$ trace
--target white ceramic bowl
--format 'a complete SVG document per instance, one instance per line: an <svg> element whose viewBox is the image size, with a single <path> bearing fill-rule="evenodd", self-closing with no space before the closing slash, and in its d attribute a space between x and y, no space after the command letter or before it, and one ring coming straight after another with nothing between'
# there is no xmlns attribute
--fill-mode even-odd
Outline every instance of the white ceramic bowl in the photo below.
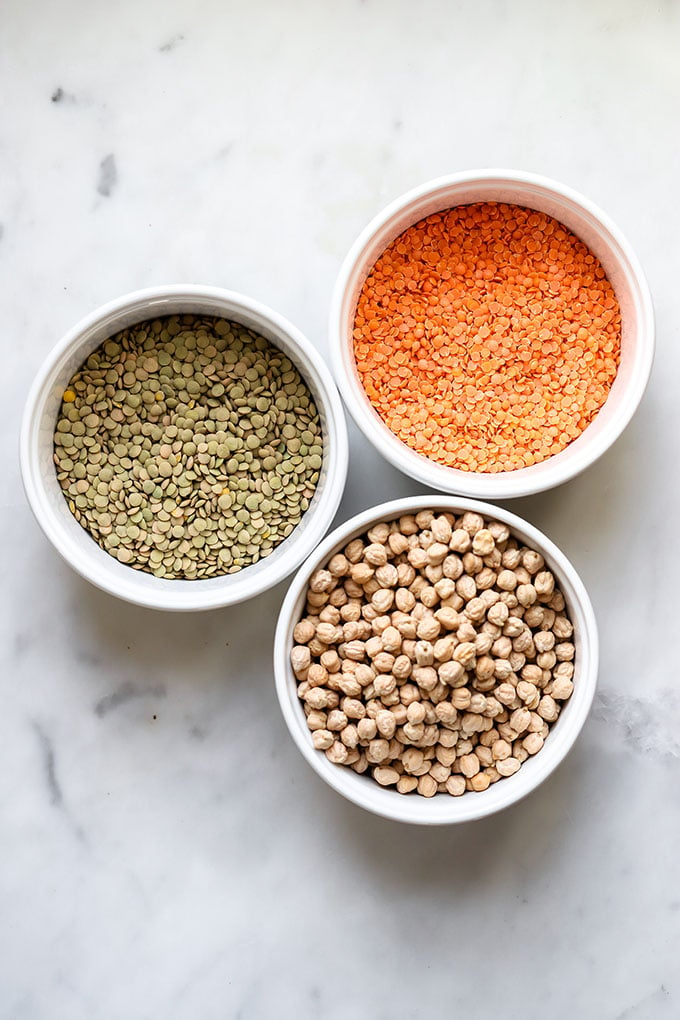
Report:
<svg viewBox="0 0 680 1020"><path fill-rule="evenodd" d="M211 609L241 602L277 584L300 565L326 533L336 513L345 484L348 459L348 440L342 404L330 373L321 356L299 330L279 314L246 296L218 288L192 285L171 285L133 292L99 308L76 325L51 351L41 368L30 390L23 418L20 449L22 475L27 498L42 530L71 567L98 587L127 601L151 608L182 611ZM323 464L316 492L299 526L269 556L235 574L203 580L166 580L121 564L98 546L71 514L57 480L53 459L53 434L63 392L71 376L93 350L116 331L149 318L179 313L202 313L233 319L267 338L293 361L311 390L320 414L324 444Z"/></svg>
<svg viewBox="0 0 680 1020"><path fill-rule="evenodd" d="M557 486L587 468L616 440L630 420L640 402L650 374L654 350L654 318L650 292L641 267L631 247L613 222L593 202L558 182L528 173L505 170L483 170L455 174L428 182L392 202L367 225L350 250L340 270L332 300L329 329L334 372L345 403L359 428L380 452L400 470L424 484L441 491L479 498L500 499L523 496ZM352 328L359 293L374 263L389 244L407 228L432 213L459 205L485 201L497 201L526 206L555 217L577 235L601 261L620 303L622 316L621 363L607 402L587 429L563 451L540 464L510 472L480 473L462 471L441 465L412 450L392 433L373 408L361 384L353 355Z"/></svg>
<svg viewBox="0 0 680 1020"><path fill-rule="evenodd" d="M291 584L281 610L275 636L274 667L277 694L290 733L305 759L325 782L352 802L379 815L402 822L433 825L472 821L491 814L520 800L543 782L565 757L574 743L586 719L595 693L598 665L598 635L594 613L585 588L574 568L561 551L540 531L509 511L470 499L432 495L401 499L366 510L339 527L323 541L301 568ZM382 787L373 779L328 761L324 753L314 749L289 659L294 628L304 610L307 585L312 574L350 541L380 521L392 519L425 509L457 513L469 510L506 523L515 535L542 554L553 573L565 598L574 629L576 652L573 695L565 704L541 751L526 761L515 775L500 780L481 793L468 792L457 798L442 793L428 799L412 794L403 796L392 789Z"/></svg>

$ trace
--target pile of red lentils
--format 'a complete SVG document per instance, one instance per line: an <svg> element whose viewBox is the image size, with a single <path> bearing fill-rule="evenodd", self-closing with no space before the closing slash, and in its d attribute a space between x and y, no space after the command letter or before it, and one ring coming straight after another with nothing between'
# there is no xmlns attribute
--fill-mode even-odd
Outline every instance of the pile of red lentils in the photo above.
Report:
<svg viewBox="0 0 680 1020"><path fill-rule="evenodd" d="M502 203L488 202L456 207L427 217L402 233L378 258L360 293L354 323L354 350L358 372L369 399L388 427L408 446L435 461L453 468L481 472L509 471L536 464L560 452L583 432L604 404L616 375L620 357L621 317L617 299L600 262L584 243L554 218L531 209Z"/></svg>

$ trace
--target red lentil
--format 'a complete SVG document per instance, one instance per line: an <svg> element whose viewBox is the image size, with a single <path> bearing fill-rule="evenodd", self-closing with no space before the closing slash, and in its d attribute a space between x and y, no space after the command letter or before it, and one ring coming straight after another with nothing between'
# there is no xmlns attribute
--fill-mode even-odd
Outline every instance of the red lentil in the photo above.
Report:
<svg viewBox="0 0 680 1020"><path fill-rule="evenodd" d="M553 217L525 207L489 202L456 207L430 216L405 230L379 257L360 292L354 323L354 354L360 378L369 399L389 428L408 446L435 461L458 469L485 472L513 470L541 462L564 449L587 427L607 399L620 359L621 316L617 299L600 262L584 243Z"/></svg>

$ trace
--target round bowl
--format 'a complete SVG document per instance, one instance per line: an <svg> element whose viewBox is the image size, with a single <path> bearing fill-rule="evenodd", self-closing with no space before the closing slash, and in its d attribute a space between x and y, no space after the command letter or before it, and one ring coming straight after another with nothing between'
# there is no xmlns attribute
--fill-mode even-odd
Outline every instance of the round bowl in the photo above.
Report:
<svg viewBox="0 0 680 1020"><path fill-rule="evenodd" d="M251 298L220 288L191 285L170 285L133 292L101 307L79 322L49 353L30 389L23 417L20 446L21 469L26 496L40 527L58 551L75 570L99 588L132 603L151 608L180 611L205 610L237 603L270 589L298 567L328 530L338 507L345 484L348 459L348 439L341 401L328 368L311 343L285 318ZM57 479L53 458L53 435L64 389L79 365L107 338L125 327L149 318L180 313L208 314L234 320L266 337L294 363L310 388L320 415L324 445L323 464L315 494L299 525L269 556L239 572L205 580L162 579L124 565L100 548L71 514Z"/></svg>
<svg viewBox="0 0 680 1020"><path fill-rule="evenodd" d="M587 468L611 446L629 422L641 399L651 371L654 349L654 318L650 291L636 255L618 228L593 202L560 183L525 172L493 169L460 173L427 182L392 202L368 224L351 248L341 268L332 298L329 332L335 376L346 405L359 428L384 457L410 477L437 490L485 499L502 499L529 495L561 484ZM354 361L352 330L359 292L376 260L399 234L426 216L455 206L486 201L495 201L529 207L554 217L576 234L601 261L620 304L622 319L621 359L618 372L606 403L585 431L562 451L539 464L509 472L488 473L461 471L435 462L411 449L390 430L373 408L361 384Z"/></svg>
<svg viewBox="0 0 680 1020"><path fill-rule="evenodd" d="M596 688L598 663L598 636L594 612L583 583L565 555L540 531L513 513L495 506L468 499L433 495L401 499L368 509L340 526L323 541L293 579L281 609L275 637L274 669L277 694L290 734L304 757L318 775L335 790L354 803L374 813L396 821L428 825L451 824L479 819L516 803L542 783L564 759L574 743L587 717ZM304 608L307 585L312 574L350 541L383 520L389 521L425 509L458 514L470 510L507 524L515 535L542 554L562 590L574 628L575 660L574 690L551 729L544 746L535 756L527 760L515 775L500 780L482 792L468 792L457 798L443 793L427 799L415 794L402 795L392 789L381 787L373 778L358 774L347 767L331 763L322 752L314 748L290 663L294 628Z"/></svg>

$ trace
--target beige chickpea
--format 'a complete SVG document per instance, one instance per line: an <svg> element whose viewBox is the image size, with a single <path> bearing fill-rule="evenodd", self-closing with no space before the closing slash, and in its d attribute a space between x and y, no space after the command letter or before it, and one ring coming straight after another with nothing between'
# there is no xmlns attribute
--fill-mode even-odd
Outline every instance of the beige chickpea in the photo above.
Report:
<svg viewBox="0 0 680 1020"><path fill-rule="evenodd" d="M366 649L365 642L358 640L352 640L344 644L343 652L342 653L344 657L358 662L364 659L366 654Z"/></svg>
<svg viewBox="0 0 680 1020"><path fill-rule="evenodd" d="M536 656L536 665L540 667L543 670L551 670L555 665L557 661L557 657L554 651L542 652Z"/></svg>
<svg viewBox="0 0 680 1020"><path fill-rule="evenodd" d="M381 521L374 525L368 530L367 535L369 543L379 543L384 544L387 540L390 534L391 528L391 523Z"/></svg>
<svg viewBox="0 0 680 1020"><path fill-rule="evenodd" d="M435 541L448 546L451 539L452 531L451 525L447 518L443 516L438 516L433 519L430 526L431 531Z"/></svg>
<svg viewBox="0 0 680 1020"><path fill-rule="evenodd" d="M476 596L469 600L465 608L465 616L474 623L479 623L484 619L487 610L484 602L480 597Z"/></svg>
<svg viewBox="0 0 680 1020"><path fill-rule="evenodd" d="M435 714L437 719L443 726L452 728L456 726L458 721L458 713L452 703L447 701L440 701L435 708Z"/></svg>
<svg viewBox="0 0 680 1020"><path fill-rule="evenodd" d="M426 692L431 691L435 686L439 678L437 671L433 666L418 666L412 669L411 678L418 686L419 689Z"/></svg>
<svg viewBox="0 0 680 1020"><path fill-rule="evenodd" d="M396 591L394 600L398 610L404 613L408 613L412 611L416 604L416 597L406 588L400 588Z"/></svg>
<svg viewBox="0 0 680 1020"><path fill-rule="evenodd" d="M543 570L537 573L534 578L534 587L540 600L547 600L552 596L554 589L554 578L551 572Z"/></svg>
<svg viewBox="0 0 680 1020"><path fill-rule="evenodd" d="M490 778L487 771L476 774L469 781L470 789L476 792L482 792L488 788L491 782Z"/></svg>
<svg viewBox="0 0 680 1020"><path fill-rule="evenodd" d="M421 620L418 625L416 631L418 638L429 641L435 640L439 635L441 631L441 625L433 615Z"/></svg>
<svg viewBox="0 0 680 1020"><path fill-rule="evenodd" d="M327 724L327 729L334 732L340 731L346 727L348 723L348 717L344 710L338 709L333 709L328 713ZM365 710L362 704L362 711L366 711Z"/></svg>
<svg viewBox="0 0 680 1020"><path fill-rule="evenodd" d="M392 564L388 563L383 566L377 568L375 572L375 578L381 588L393 588L397 586L398 582L398 575L397 568Z"/></svg>
<svg viewBox="0 0 680 1020"><path fill-rule="evenodd" d="M511 591L502 591L499 596L501 601L512 611L515 611L519 604L515 594Z"/></svg>
<svg viewBox="0 0 680 1020"><path fill-rule="evenodd" d="M484 566L475 577L475 582L479 591L483 592L490 589L496 583L497 577L496 571L487 566Z"/></svg>
<svg viewBox="0 0 680 1020"><path fill-rule="evenodd" d="M378 712L375 720L380 736L390 740L394 735L396 728L396 721L392 712L387 709Z"/></svg>
<svg viewBox="0 0 680 1020"><path fill-rule="evenodd" d="M460 796L466 792L466 783L464 778L460 775L452 775L446 782L446 791L452 796Z"/></svg>
<svg viewBox="0 0 680 1020"><path fill-rule="evenodd" d="M320 622L316 629L316 637L326 645L337 644L343 642L344 634L342 628L329 622Z"/></svg>
<svg viewBox="0 0 680 1020"><path fill-rule="evenodd" d="M488 680L494 677L495 669L495 663L494 659L487 655L478 656L475 666L475 673L478 679L483 681Z"/></svg>
<svg viewBox="0 0 680 1020"><path fill-rule="evenodd" d="M518 692L512 684L508 683L501 683L497 689L496 688L495 696L500 703L504 705L512 706L515 702L518 696Z"/></svg>
<svg viewBox="0 0 680 1020"><path fill-rule="evenodd" d="M427 548L427 563L434 566L437 565L442 564L449 554L449 549L448 545L440 542L433 541Z"/></svg>
<svg viewBox="0 0 680 1020"><path fill-rule="evenodd" d="M508 544L507 548L503 552L501 561L503 568L513 571L521 564L521 554L519 549L515 546Z"/></svg>
<svg viewBox="0 0 680 1020"><path fill-rule="evenodd" d="M312 734L313 745L315 749L323 751L327 750L333 746L335 739L333 733L326 729L317 729Z"/></svg>
<svg viewBox="0 0 680 1020"><path fill-rule="evenodd" d="M502 635L492 644L491 651L492 655L500 659L507 659L512 651L512 641L508 636Z"/></svg>
<svg viewBox="0 0 680 1020"><path fill-rule="evenodd" d="M377 733L377 725L375 719L366 716L357 722L357 729L359 740L363 743L367 743L374 739Z"/></svg>
<svg viewBox="0 0 680 1020"><path fill-rule="evenodd" d="M339 690L347 697L356 698L360 697L362 691L362 687L355 674L344 672L339 675L337 682Z"/></svg>
<svg viewBox="0 0 680 1020"><path fill-rule="evenodd" d="M575 647L573 643L569 642L562 642L557 644L554 649L557 661L563 662L564 661L570 661L574 659L575 653Z"/></svg>
<svg viewBox="0 0 680 1020"><path fill-rule="evenodd" d="M437 621L444 630L454 630L460 625L460 615L456 610L450 607L442 607L435 611L434 616Z"/></svg>
<svg viewBox="0 0 680 1020"><path fill-rule="evenodd" d="M521 561L524 568L532 575L533 575L543 570L545 563L543 556L539 553L535 551L523 548L521 554Z"/></svg>
<svg viewBox="0 0 680 1020"><path fill-rule="evenodd" d="M485 745L478 744L475 748L475 754L479 760L482 767L487 768L493 765L494 761L491 749Z"/></svg>
<svg viewBox="0 0 680 1020"><path fill-rule="evenodd" d="M308 728L313 731L319 729L326 728L327 716L326 712L319 710L311 709L305 702L304 707Z"/></svg>
<svg viewBox="0 0 680 1020"><path fill-rule="evenodd" d="M394 665L395 657L392 653L383 650L377 653L373 658L373 665L379 674L386 674L391 673Z"/></svg>
<svg viewBox="0 0 680 1020"><path fill-rule="evenodd" d="M461 663L455 660L451 660L441 664L438 668L438 676L441 681L453 688L459 687L465 683L465 668Z"/></svg>
<svg viewBox="0 0 680 1020"><path fill-rule="evenodd" d="M397 684L397 679L390 673L385 674L378 674L373 681L373 685L377 696L383 698L392 695L395 691Z"/></svg>
<svg viewBox="0 0 680 1020"><path fill-rule="evenodd" d="M353 751L359 744L359 736L357 726L350 722L340 733L340 738L344 745Z"/></svg>
<svg viewBox="0 0 680 1020"><path fill-rule="evenodd" d="M362 586L353 581L351 578L347 578L344 583L343 587L349 599L359 601L364 597L364 592Z"/></svg>
<svg viewBox="0 0 680 1020"><path fill-rule="evenodd" d="M508 777L516 773L519 769L521 765L520 761L514 757L507 757L501 761L497 761L495 766L501 777Z"/></svg>
<svg viewBox="0 0 680 1020"><path fill-rule="evenodd" d="M314 638L316 630L316 626L310 619L302 619L295 627L293 633L293 638L297 645L304 645Z"/></svg>
<svg viewBox="0 0 680 1020"><path fill-rule="evenodd" d="M533 629L541 627L544 617L545 610L543 606L538 604L534 604L525 610L523 618L525 624Z"/></svg>
<svg viewBox="0 0 680 1020"><path fill-rule="evenodd" d="M428 798L432 797L436 794L438 789L437 783L429 773L420 777L418 781L417 790L420 795Z"/></svg>
<svg viewBox="0 0 680 1020"><path fill-rule="evenodd" d="M390 624L383 631L381 635L384 651L395 655L399 653L402 643L402 637L398 629Z"/></svg>
<svg viewBox="0 0 680 1020"><path fill-rule="evenodd" d="M440 600L445 600L455 594L456 588L455 580L448 577L442 577L441 579L435 582L433 586L437 595Z"/></svg>
<svg viewBox="0 0 680 1020"><path fill-rule="evenodd" d="M472 693L468 688L462 686L453 690L451 694L451 702L458 712L465 711L470 707Z"/></svg>
<svg viewBox="0 0 680 1020"><path fill-rule="evenodd" d="M445 783L451 774L451 768L436 760L432 765L429 771L429 775L438 783Z"/></svg>
<svg viewBox="0 0 680 1020"><path fill-rule="evenodd" d="M443 579L451 580L455 582L461 578L464 570L463 563L460 557L456 555L448 555L442 563Z"/></svg>
<svg viewBox="0 0 680 1020"><path fill-rule="evenodd" d="M326 669L328 674L337 673L341 668L342 663L336 649L329 649L321 654L320 659L320 664Z"/></svg>
<svg viewBox="0 0 680 1020"><path fill-rule="evenodd" d="M424 609L431 610L438 604L439 600L436 590L433 586L427 585L420 590L419 599ZM429 613L424 613L420 607L414 607L418 610L421 619L429 615Z"/></svg>
<svg viewBox="0 0 680 1020"><path fill-rule="evenodd" d="M476 660L476 653L474 643L467 641L463 641L454 650L453 655L453 659L466 669L473 668Z"/></svg>
<svg viewBox="0 0 680 1020"><path fill-rule="evenodd" d="M366 751L367 758L370 764L380 764L389 758L389 740L382 738L375 738L369 742Z"/></svg>
<svg viewBox="0 0 680 1020"><path fill-rule="evenodd" d="M314 593L323 593L327 592L331 589L335 582L333 575L327 569L319 569L310 577L309 586L310 590Z"/></svg>
<svg viewBox="0 0 680 1020"><path fill-rule="evenodd" d="M557 640L562 641L570 637L573 632L573 626L569 620L565 616L556 614L552 627L552 630Z"/></svg>
<svg viewBox="0 0 680 1020"><path fill-rule="evenodd" d="M364 544L359 538L352 541L345 547L344 554L349 563L351 564L359 562L362 558L364 550Z"/></svg>
<svg viewBox="0 0 680 1020"><path fill-rule="evenodd" d="M438 639L432 647L432 654L434 659L441 663L449 661L452 657L456 644L456 639L451 635L447 635Z"/></svg>
<svg viewBox="0 0 680 1020"><path fill-rule="evenodd" d="M472 542L472 549L475 554L483 557L489 555L495 547L495 540L488 528L482 527L474 535Z"/></svg>
<svg viewBox="0 0 680 1020"><path fill-rule="evenodd" d="M502 601L498 601L490 607L487 612L487 620L494 625L502 627L506 624L509 616L509 609Z"/></svg>
<svg viewBox="0 0 680 1020"><path fill-rule="evenodd" d="M408 563L416 570L423 570L429 562L427 552L419 546L409 549L407 556Z"/></svg>
<svg viewBox="0 0 680 1020"><path fill-rule="evenodd" d="M456 528L452 533L451 537L448 544L453 551L460 554L463 554L471 548L472 542L470 534L464 528Z"/></svg>
<svg viewBox="0 0 680 1020"><path fill-rule="evenodd" d="M396 785L398 783L400 776L398 772L393 768L389 766L379 766L374 768L372 774L374 779L382 786Z"/></svg>
<svg viewBox="0 0 680 1020"><path fill-rule="evenodd" d="M491 750L494 760L498 761L509 758L512 753L512 747L510 742L501 738L494 743Z"/></svg>
<svg viewBox="0 0 680 1020"><path fill-rule="evenodd" d="M291 666L296 676L306 673L310 666L311 662L311 654L309 648L305 645L297 645L292 648L290 655Z"/></svg>
<svg viewBox="0 0 680 1020"><path fill-rule="evenodd" d="M418 782L416 776L400 775L396 785L397 792L404 795L412 792L417 788Z"/></svg>
<svg viewBox="0 0 680 1020"><path fill-rule="evenodd" d="M497 587L503 591L513 592L517 585L517 578L515 572L509 569L502 569L498 575L496 581Z"/></svg>
<svg viewBox="0 0 680 1020"><path fill-rule="evenodd" d="M325 752L328 759L335 764L342 764L346 763L348 756L348 750L340 740L334 740L333 744Z"/></svg>
<svg viewBox="0 0 680 1020"><path fill-rule="evenodd" d="M573 692L574 686L572 681L564 677L556 677L552 683L552 697L556 700L565 700L569 698Z"/></svg>
<svg viewBox="0 0 680 1020"><path fill-rule="evenodd" d="M532 732L522 740L522 746L530 755L534 755L543 748L544 741L543 737L538 733Z"/></svg>
<svg viewBox="0 0 680 1020"><path fill-rule="evenodd" d="M462 560L465 573L471 576L477 575L483 566L483 562L482 558L471 551L469 551L463 555Z"/></svg>
<svg viewBox="0 0 680 1020"><path fill-rule="evenodd" d="M363 560L372 568L383 567L388 561L388 557L386 547L381 543L372 542L363 549Z"/></svg>
<svg viewBox="0 0 680 1020"><path fill-rule="evenodd" d="M542 719L548 722L554 722L558 717L560 709L554 698L548 695L544 695L540 700L537 710Z"/></svg>
<svg viewBox="0 0 680 1020"><path fill-rule="evenodd" d="M534 636L534 642L537 653L542 653L550 651L555 647L555 637L553 633L549 631L539 631Z"/></svg>
<svg viewBox="0 0 680 1020"><path fill-rule="evenodd" d="M528 729L531 719L531 715L529 710L523 707L512 712L509 722L511 726L518 734L522 734Z"/></svg>
<svg viewBox="0 0 680 1020"><path fill-rule="evenodd" d="M438 736L438 741L441 746L451 750L455 753L455 748L460 735L458 730L454 729L450 730L446 729L440 729Z"/></svg>
<svg viewBox="0 0 680 1020"><path fill-rule="evenodd" d="M461 756L459 761L462 774L467 778L470 778L478 773L480 769L480 762L474 752Z"/></svg>
<svg viewBox="0 0 680 1020"><path fill-rule="evenodd" d="M379 588L371 595L371 605L381 614L388 613L394 604L395 598L395 593L392 589L386 588Z"/></svg>
<svg viewBox="0 0 680 1020"><path fill-rule="evenodd" d="M387 544L388 544L390 550L394 556L402 555L409 547L407 537L398 532L394 532L389 536Z"/></svg>
<svg viewBox="0 0 680 1020"><path fill-rule="evenodd" d="M524 607L527 608L533 605L536 601L538 596L533 584L529 583L522 583L517 588L515 593L519 604Z"/></svg>
<svg viewBox="0 0 680 1020"><path fill-rule="evenodd" d="M459 596L463 598L465 602L468 602L476 596L477 592L477 586L473 577L472 577L464 573L456 582L456 591Z"/></svg>
<svg viewBox="0 0 680 1020"><path fill-rule="evenodd" d="M427 640L418 640L415 645L415 661L418 666L429 666L433 664L434 660L434 651L432 643Z"/></svg>

